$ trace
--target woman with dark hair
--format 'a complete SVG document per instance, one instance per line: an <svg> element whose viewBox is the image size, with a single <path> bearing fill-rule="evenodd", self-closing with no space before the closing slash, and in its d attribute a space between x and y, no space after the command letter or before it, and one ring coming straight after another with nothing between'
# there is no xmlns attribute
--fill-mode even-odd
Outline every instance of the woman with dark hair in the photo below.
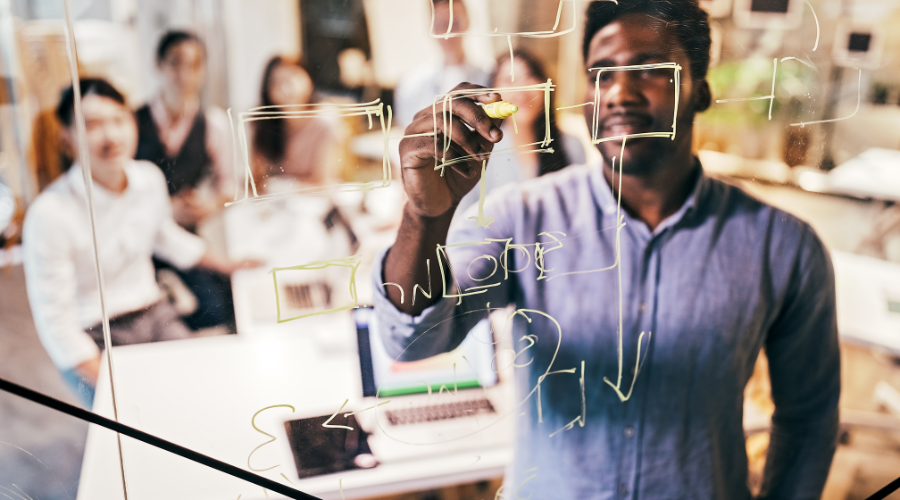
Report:
<svg viewBox="0 0 900 500"><path fill-rule="evenodd" d="M550 107L546 110L543 90L504 92L500 91L505 100L517 105L518 111L513 118L505 119L503 125L503 139L495 146L487 167L485 182L487 191L508 183L522 181L557 171L569 165L577 165L585 162L585 151L577 138L560 131L556 123L554 94L550 93ZM548 77L541 62L532 53L517 49L511 59L508 53L499 58L491 87L500 89L545 83ZM478 202L481 187L477 186L461 200L458 211ZM540 146L531 144L542 142L548 130L547 112L549 115L549 135L553 141L549 147L553 152L534 153Z"/></svg>
<svg viewBox="0 0 900 500"><path fill-rule="evenodd" d="M329 171L335 162L338 139L337 127L324 117L302 117L256 120L252 140L252 170L258 187L273 189L274 185L269 179L278 176L287 176L304 184L319 185L338 175ZM287 110L299 110L298 106L314 104L314 89L312 80L303 64L297 60L276 56L271 59L266 66L261 87L261 106L272 106Z"/></svg>
<svg viewBox="0 0 900 500"><path fill-rule="evenodd" d="M85 152L77 136L73 88L65 89L55 112L61 128L61 140L73 152L77 162L38 196L27 212L23 232L24 265L28 297L38 334L53 362L89 407L100 364L100 351L105 348L94 252L95 243L104 282L103 293L113 346L186 338L192 335L169 302L162 300L151 257L155 255L181 270L196 266L226 274L251 263L237 263L210 255L204 241L175 223L164 175L153 163L132 160L138 141L136 122L123 96L104 79L80 79L82 113L86 129ZM93 224L80 159L85 154L91 165ZM92 225L96 230L96 238L92 238Z"/></svg>

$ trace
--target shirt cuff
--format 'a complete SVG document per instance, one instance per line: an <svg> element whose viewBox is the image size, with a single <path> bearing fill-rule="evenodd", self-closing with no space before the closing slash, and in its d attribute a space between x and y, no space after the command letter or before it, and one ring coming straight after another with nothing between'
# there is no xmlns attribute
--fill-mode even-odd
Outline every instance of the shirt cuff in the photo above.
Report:
<svg viewBox="0 0 900 500"><path fill-rule="evenodd" d="M201 238L192 234L189 235L193 237L185 241L185 247L182 254L178 256L177 260L184 262L172 263L176 265L181 264L183 269L194 267L207 252L207 243Z"/></svg>
<svg viewBox="0 0 900 500"><path fill-rule="evenodd" d="M383 277L384 262L390 246L377 254L373 262L372 276L374 292L373 297L373 304L380 327L382 339L389 354L396 358L419 358L440 353L439 349L432 353L424 344L412 350L407 349L418 336L426 332L436 340L428 343L438 347L446 342L451 330L449 321L455 309L456 301L450 297L444 297L422 311L419 315L413 316L398 310L387 296L386 288L395 285L385 284ZM442 294L441 284L434 284L433 293ZM403 302L412 300L408 290L404 290Z"/></svg>
<svg viewBox="0 0 900 500"><path fill-rule="evenodd" d="M176 234L171 235L170 248L162 249L158 253L160 257L166 260L179 269L188 269L195 266L205 254L207 250L207 244L203 239L183 229L179 226Z"/></svg>
<svg viewBox="0 0 900 500"><path fill-rule="evenodd" d="M100 355L100 350L87 333L82 330L77 330L68 335L69 339L61 339L59 343L48 346L47 350L52 360L59 370L63 371L73 369L82 363L94 359Z"/></svg>
<svg viewBox="0 0 900 500"><path fill-rule="evenodd" d="M387 247L379 252L374 259L372 273L373 287L376 291L373 295L373 304L375 308L387 314L399 324L415 327L424 323L428 317L446 311L451 312L456 302L451 298L442 298L437 302L423 310L419 315L413 316L399 310L387 296L386 288L394 285L383 282L384 270L384 261L391 247ZM403 290L403 302L412 301L413 297L409 295L409 291ZM440 294L439 287L433 292ZM422 295L421 290L417 294Z"/></svg>

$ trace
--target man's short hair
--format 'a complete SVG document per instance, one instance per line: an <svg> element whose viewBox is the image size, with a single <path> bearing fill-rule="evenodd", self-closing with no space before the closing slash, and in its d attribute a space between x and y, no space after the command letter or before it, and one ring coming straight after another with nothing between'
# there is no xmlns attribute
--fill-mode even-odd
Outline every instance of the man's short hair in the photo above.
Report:
<svg viewBox="0 0 900 500"><path fill-rule="evenodd" d="M158 63L163 61L167 56L171 49L182 43L189 42L196 43L205 55L205 46L200 38L195 34L187 31L177 30L172 30L165 33L158 44L156 54L156 59Z"/></svg>
<svg viewBox="0 0 900 500"><path fill-rule="evenodd" d="M587 60L590 44L595 34L610 23L626 15L633 14L645 14L659 21L661 26L666 26L672 29L691 62L690 73L693 79L698 80L705 79L709 67L711 41L708 15L699 5L698 0L618 0L618 3L610 0L596 0L590 3L587 10L583 43L583 57Z"/></svg>
<svg viewBox="0 0 900 500"><path fill-rule="evenodd" d="M126 101L124 97L115 87L105 80L100 78L81 78L79 82L82 98L91 95L96 95L108 98L124 106L126 105ZM73 122L74 112L74 88L70 86L63 90L57 107L55 113L61 124L65 127L71 126Z"/></svg>

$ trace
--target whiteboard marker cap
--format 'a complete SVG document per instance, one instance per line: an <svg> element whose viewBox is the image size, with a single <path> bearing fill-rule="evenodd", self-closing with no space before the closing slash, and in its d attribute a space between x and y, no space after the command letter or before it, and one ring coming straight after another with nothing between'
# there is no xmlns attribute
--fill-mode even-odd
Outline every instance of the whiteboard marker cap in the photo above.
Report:
<svg viewBox="0 0 900 500"><path fill-rule="evenodd" d="M518 107L516 105L506 101L498 101L496 102L482 105L482 108L489 117L498 119L502 119L510 117L518 111Z"/></svg>

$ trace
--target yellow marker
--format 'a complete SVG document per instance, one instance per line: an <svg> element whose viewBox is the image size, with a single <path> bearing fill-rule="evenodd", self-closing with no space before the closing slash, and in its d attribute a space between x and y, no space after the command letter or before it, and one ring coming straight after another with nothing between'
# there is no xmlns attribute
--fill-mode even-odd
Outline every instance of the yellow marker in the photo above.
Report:
<svg viewBox="0 0 900 500"><path fill-rule="evenodd" d="M510 102L504 101L498 101L496 102L482 105L482 108L489 117L500 119L508 118L518 111L518 107Z"/></svg>

